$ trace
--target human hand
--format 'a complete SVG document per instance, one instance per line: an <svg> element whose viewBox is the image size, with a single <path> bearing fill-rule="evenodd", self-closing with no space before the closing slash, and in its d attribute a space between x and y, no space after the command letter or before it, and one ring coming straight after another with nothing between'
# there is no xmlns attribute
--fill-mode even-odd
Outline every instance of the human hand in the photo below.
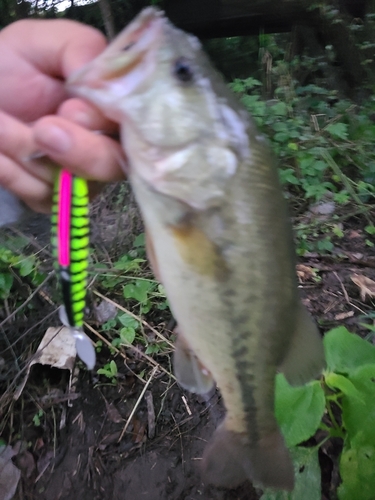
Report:
<svg viewBox="0 0 375 500"><path fill-rule="evenodd" d="M36 153L45 154L60 165L84 177L104 182L124 178L119 163L122 157L120 145L108 137L93 131L97 130L112 132L116 127L101 116L98 111L78 99L69 99L63 82L73 72L103 50L107 43L101 33L90 27L69 20L23 20L12 24L0 32L0 73L2 77L0 85L0 184L20 198L37 211L49 211L55 170L48 162L38 160Z"/></svg>

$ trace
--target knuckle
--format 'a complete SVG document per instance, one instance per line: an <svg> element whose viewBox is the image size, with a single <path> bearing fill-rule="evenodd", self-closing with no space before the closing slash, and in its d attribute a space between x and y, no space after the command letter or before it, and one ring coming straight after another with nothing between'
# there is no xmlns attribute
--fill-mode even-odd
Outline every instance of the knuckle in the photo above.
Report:
<svg viewBox="0 0 375 500"><path fill-rule="evenodd" d="M0 186L4 187L5 189L9 189L11 190L13 185L14 185L15 180L15 176L14 169L11 168L10 162L7 158L0 154Z"/></svg>

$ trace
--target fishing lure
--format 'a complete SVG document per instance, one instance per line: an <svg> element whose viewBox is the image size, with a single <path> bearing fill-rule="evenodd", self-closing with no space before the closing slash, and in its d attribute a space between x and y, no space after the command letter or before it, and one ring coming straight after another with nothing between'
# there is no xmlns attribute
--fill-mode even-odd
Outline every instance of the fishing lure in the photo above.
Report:
<svg viewBox="0 0 375 500"><path fill-rule="evenodd" d="M63 304L59 311L60 319L64 326L69 327L72 335L75 339L77 354L89 369L93 369L96 361L95 351L90 339L83 331L84 310L86 303L87 273L89 250L89 224L88 187L85 179L78 177L63 169L57 177L54 190L52 216L52 246L62 294Z"/></svg>

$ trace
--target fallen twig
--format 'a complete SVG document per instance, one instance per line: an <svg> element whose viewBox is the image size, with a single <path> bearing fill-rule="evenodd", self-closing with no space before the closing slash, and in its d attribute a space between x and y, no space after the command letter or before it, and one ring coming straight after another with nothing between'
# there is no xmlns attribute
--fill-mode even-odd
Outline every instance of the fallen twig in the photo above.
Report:
<svg viewBox="0 0 375 500"><path fill-rule="evenodd" d="M152 371L149 378L146 383L134 407L131 413L130 414L128 419L122 431L118 440L119 443L123 437L141 401L151 381L155 374L158 367L155 366Z"/></svg>

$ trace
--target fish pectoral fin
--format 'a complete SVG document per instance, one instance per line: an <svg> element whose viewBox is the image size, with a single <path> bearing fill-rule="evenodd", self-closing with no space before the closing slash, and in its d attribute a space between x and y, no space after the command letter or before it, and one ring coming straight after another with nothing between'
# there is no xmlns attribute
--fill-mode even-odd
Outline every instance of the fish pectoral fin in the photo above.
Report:
<svg viewBox="0 0 375 500"><path fill-rule="evenodd" d="M206 394L214 387L215 383L210 372L203 366L197 357L188 345L177 327L174 332L177 333L177 339L175 343L175 349L173 358L174 372L178 383L185 389L191 392L199 394Z"/></svg>
<svg viewBox="0 0 375 500"><path fill-rule="evenodd" d="M217 429L211 442L205 450L202 461L203 480L218 487L235 488L248 479L258 486L291 491L294 486L294 468L288 451L281 435L277 430L252 447L244 435L225 429L225 422Z"/></svg>
<svg viewBox="0 0 375 500"><path fill-rule="evenodd" d="M302 385L312 379L316 378L321 373L325 366L325 359L322 339L315 324L304 306L300 304L297 317L296 326L289 349L279 369L285 376L288 381L291 385Z"/></svg>

